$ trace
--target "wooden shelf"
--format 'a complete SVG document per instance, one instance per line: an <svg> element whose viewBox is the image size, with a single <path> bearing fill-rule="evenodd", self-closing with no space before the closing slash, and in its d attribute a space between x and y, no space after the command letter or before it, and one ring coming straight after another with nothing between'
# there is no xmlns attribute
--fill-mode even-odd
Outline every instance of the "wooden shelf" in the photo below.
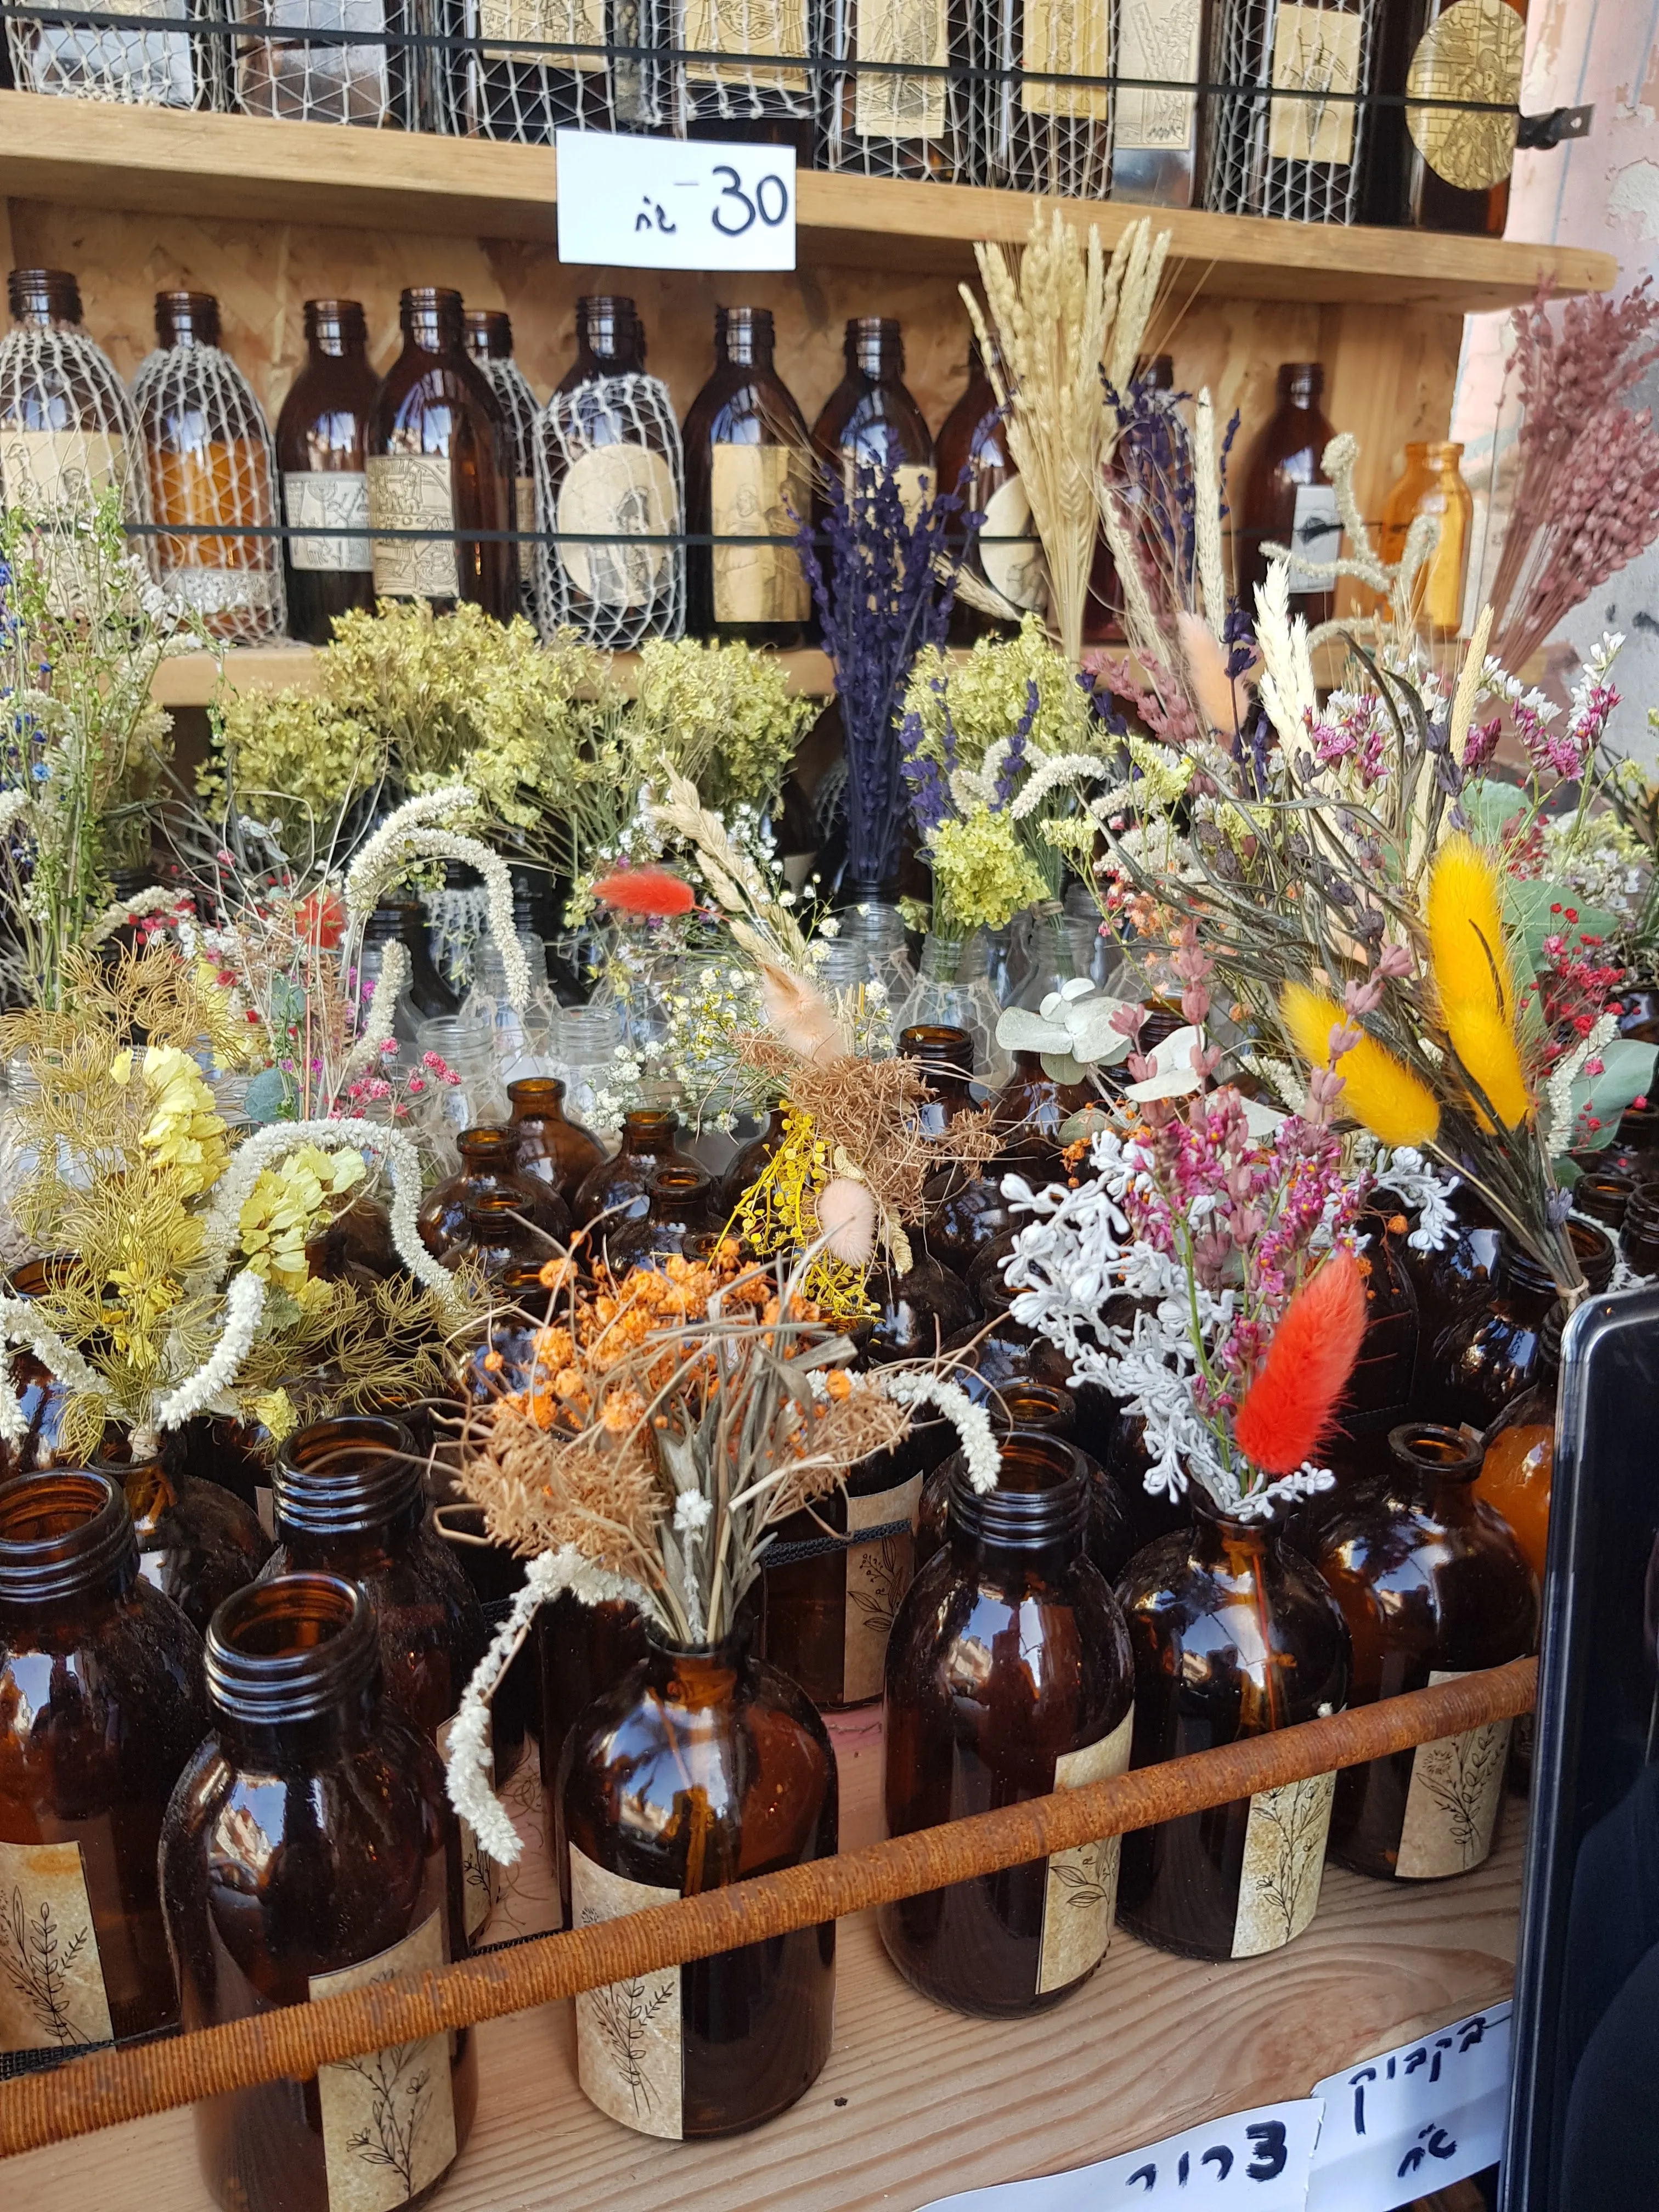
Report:
<svg viewBox="0 0 1659 2212"><path fill-rule="evenodd" d="M315 681L317 650L307 645L284 643L263 647L231 648L225 656L224 678L232 690L272 691L289 687L310 690ZM167 708L203 707L213 700L219 680L219 665L210 653L191 653L161 663L151 690L157 702ZM780 653L793 694L828 698L835 687L829 658L820 650L803 649ZM611 656L613 671L622 688L631 696L636 682L637 654L618 652Z"/></svg>
<svg viewBox="0 0 1659 2212"><path fill-rule="evenodd" d="M103 104L20 92L0 92L0 196L184 216L285 221L351 228L545 241L556 237L556 163L552 149L417 134ZM1182 290L1230 298L1378 306L1413 304L1467 312L1506 307L1529 298L1545 273L1562 295L1613 287L1617 263L1605 252L1408 232L1291 223L1179 210L1152 211L1170 231ZM975 239L1022 242L1029 232L1031 199L1011 191L802 172L799 190L801 260L936 275L969 272ZM1122 203L1077 204L1078 219L1097 223L1108 246L1145 210Z"/></svg>
<svg viewBox="0 0 1659 2212"><path fill-rule="evenodd" d="M1304 2094L1325 2075L1506 1997L1511 1989L1524 1808L1508 1802L1494 1858L1475 1874L1449 1882L1385 1886L1328 1869L1314 1925L1286 1949L1256 1960L1206 1966L1151 1950L1119 1932L1100 1971L1079 1995L1055 2009L1013 2025L966 2019L934 2007L900 1981L866 1913L841 1923L835 2050L822 2077L792 2113L750 2136L717 2143L676 2146L625 2131L586 2104L574 2080L574 2031L568 2003L485 2025L480 2033L480 2105L471 2139L440 2198L443 2212L504 2212L504 2208L608 2205L618 2212L909 2212L954 2191L1078 2166L1250 2106ZM104 2212L213 2212L197 2169L190 2113L179 2112L27 2154L4 2166L9 2203L85 2203ZM869 1711L830 1719L841 1768L844 1849L879 1836L880 1714Z"/></svg>

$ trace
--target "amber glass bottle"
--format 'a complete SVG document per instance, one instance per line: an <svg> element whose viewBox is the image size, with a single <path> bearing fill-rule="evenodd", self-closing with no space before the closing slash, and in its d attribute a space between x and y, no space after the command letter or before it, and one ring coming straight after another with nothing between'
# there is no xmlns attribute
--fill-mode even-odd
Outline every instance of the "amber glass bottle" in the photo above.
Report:
<svg viewBox="0 0 1659 2212"><path fill-rule="evenodd" d="M975 1300L959 1278L929 1255L919 1252L911 1268L902 1277L890 1267L872 1268L866 1285L866 1295L878 1309L866 1349L866 1358L878 1365L894 1359L934 1356L945 1341L966 1328L975 1317Z"/></svg>
<svg viewBox="0 0 1659 2212"><path fill-rule="evenodd" d="M305 302L303 320L308 357L289 388L278 416L276 437L285 519L291 535L285 540L289 629L294 637L316 646L330 642L334 617L353 609L373 609L374 599L366 471L368 431L380 384L368 359L366 320L361 302L321 298ZM300 536L307 530L338 532L361 528L362 535Z"/></svg>
<svg viewBox="0 0 1659 2212"><path fill-rule="evenodd" d="M1519 1658L1536 1649L1539 1609L1537 1581L1514 1533L1500 1514L1473 1492L1483 1462L1480 1441L1454 1430L1414 1422L1396 1428L1391 1439L1396 1470L1358 1496L1325 1525L1318 1566L1347 1620L1354 1650L1351 1702L1366 1704ZM1329 1840L1333 1856L1356 1871L1382 1879L1427 1879L1469 1870L1489 1855L1500 1802L1511 1723L1503 1720L1345 1771L1339 1776Z"/></svg>
<svg viewBox="0 0 1659 2212"><path fill-rule="evenodd" d="M1016 1163L997 1159L980 1170L957 1162L929 1176L923 1189L926 1245L928 1252L965 1279L979 1253L1014 1224L1011 1204L1001 1190L1002 1177Z"/></svg>
<svg viewBox="0 0 1659 2212"><path fill-rule="evenodd" d="M671 1167L659 1170L653 1183L643 1215L610 1224L599 1233L612 1273L618 1276L635 1266L659 1264L670 1257L686 1255L693 1243L714 1225L715 1186L710 1177L694 1167Z"/></svg>
<svg viewBox="0 0 1659 2212"><path fill-rule="evenodd" d="M11 1387L21 1413L25 1432L15 1440L0 1437L0 1479L63 1462L74 1464L81 1455L69 1450L61 1442L62 1422L73 1394L27 1346L17 1346L9 1355ZM24 1262L4 1277L6 1291L9 1297L30 1300L43 1296L52 1285L54 1268L64 1263L49 1257Z"/></svg>
<svg viewBox="0 0 1659 2212"><path fill-rule="evenodd" d="M1442 1333L1417 1394L1418 1409L1426 1419L1454 1426L1467 1422L1484 1431L1532 1381L1540 1358L1543 1326L1559 1292L1548 1270L1506 1236L1501 1241L1491 1289L1485 1300L1466 1304ZM1612 1242L1603 1231L1589 1223L1571 1222L1568 1231L1592 1291L1604 1291L1611 1279L1615 1257Z"/></svg>
<svg viewBox="0 0 1659 2212"><path fill-rule="evenodd" d="M1659 1183L1644 1182L1635 1186L1620 1228L1620 1249L1628 1266L1638 1275L1649 1276L1659 1273Z"/></svg>
<svg viewBox="0 0 1659 2212"><path fill-rule="evenodd" d="M373 1608L362 1590L332 1575L288 1574L241 1592L216 1614L206 1649L211 1730L179 1782L161 1841L161 1884L188 2030L220 2026L465 1957L461 1863L436 1752L385 1699ZM207 2099L195 2107L203 2177L222 2212L331 2212L329 2208L419 2205L436 2189L467 2140L477 2099L477 2060L471 2030L332 2064L304 2081L283 2078Z"/></svg>
<svg viewBox="0 0 1659 2212"><path fill-rule="evenodd" d="M559 1778L563 1747L576 1723L596 1700L611 1691L647 1656L646 1626L639 1609L624 1599L586 1606L567 1590L538 1610L535 1632L540 1689L538 1749L544 1812L544 1838L552 1872L560 1887L566 1925L568 1907Z"/></svg>
<svg viewBox="0 0 1659 2212"><path fill-rule="evenodd" d="M534 586L538 519L535 469L535 441L539 407L533 388L514 358L511 317L503 310L466 308L463 316L465 349L489 384L500 406L510 474L520 610L532 623L535 619Z"/></svg>
<svg viewBox="0 0 1659 2212"><path fill-rule="evenodd" d="M1059 1158L1061 1127L1076 1113L1098 1102L1100 1096L1091 1083L1064 1083L1047 1074L1039 1053L1016 1049L1012 1076L992 1101L997 1127L1004 1133L1005 1152L1015 1169L1028 1174L1034 1166L1047 1165Z"/></svg>
<svg viewBox="0 0 1659 2212"><path fill-rule="evenodd" d="M1368 219L1427 229L1501 238L1505 227L1517 135L1528 12L1525 0L1412 0L1412 5L1384 10L1378 88L1387 102L1380 106L1368 191ZM1480 108L1434 105L1450 101L1480 102Z"/></svg>
<svg viewBox="0 0 1659 2212"><path fill-rule="evenodd" d="M1076 1442L1079 1418L1077 1396L1062 1384L1012 1378L984 1393L984 1401L999 1437L1028 1434L1054 1438L1073 1451L1085 1492L1085 1553L1114 1586L1134 1552L1129 1506L1120 1483ZM918 1570L948 1540L950 1498L963 1462L959 1451L948 1458L926 1478L919 1504L915 1543ZM966 1372L958 1378L975 1398L981 1393Z"/></svg>
<svg viewBox="0 0 1659 2212"><path fill-rule="evenodd" d="M512 1126L483 1124L462 1132L457 1140L462 1164L457 1173L437 1184L423 1200L416 1219L420 1235L428 1249L439 1258L463 1235L466 1206L474 1200L494 1194L511 1199L514 1209L538 1229L563 1245L571 1233L571 1218L562 1197L549 1182L520 1171L515 1165L520 1143Z"/></svg>
<svg viewBox="0 0 1659 2212"><path fill-rule="evenodd" d="M489 1191L467 1197L460 1229L445 1247L441 1263L454 1270L466 1264L478 1268L485 1282L499 1291L509 1281L520 1283L534 1279L540 1266L558 1255L535 1226L525 1218L515 1194L507 1191Z"/></svg>
<svg viewBox="0 0 1659 2212"><path fill-rule="evenodd" d="M1346 1705L1352 1660L1346 1622L1316 1571L1282 1542L1272 1522L1224 1514L1194 1491L1194 1525L1152 1541L1132 1559L1117 1589L1127 1621L1137 1673L1133 1766L1146 1766L1316 1717ZM1327 1774L1163 1823L1125 1838L1121 1912L1126 1925L1144 1939L1184 1955L1217 1961L1280 1948L1309 1923L1316 1906L1335 1777Z"/></svg>
<svg viewBox="0 0 1659 2212"><path fill-rule="evenodd" d="M1426 1382L1428 1364L1442 1333L1468 1304L1484 1301L1490 1294L1498 1266L1503 1232L1489 1207L1467 1183L1459 1183L1449 1201L1455 1222L1440 1249L1420 1253L1407 1243L1402 1259L1417 1294L1423 1382ZM1429 1413L1432 1409L1420 1402L1413 1410Z"/></svg>
<svg viewBox="0 0 1659 2212"><path fill-rule="evenodd" d="M511 1110L508 1128L515 1135L514 1170L551 1185L569 1209L582 1178L605 1157L598 1139L585 1126L567 1116L563 1109L566 1083L549 1076L520 1079L507 1085Z"/></svg>
<svg viewBox="0 0 1659 2212"><path fill-rule="evenodd" d="M1368 1211L1355 1224L1364 1241L1358 1255L1365 1294L1365 1328L1357 1361L1339 1410L1339 1426L1327 1459L1340 1486L1392 1470L1393 1462L1388 1439L1392 1430L1412 1413L1415 1378L1421 1346L1416 1291L1407 1265L1403 1217Z"/></svg>
<svg viewBox="0 0 1659 2212"><path fill-rule="evenodd" d="M683 426L688 532L693 537L791 538L811 511L811 465L805 418L774 367L774 318L768 309L735 306L715 309L714 371L696 398ZM687 547L688 629L692 635L785 647L799 644L811 609L810 592L799 555L791 544L692 544Z"/></svg>
<svg viewBox="0 0 1659 2212"><path fill-rule="evenodd" d="M141 1577L131 1519L119 1486L96 1472L63 1470L14 1477L0 1487L0 2053L46 2049L60 2052L166 2028L179 2019L179 2002L162 1920L155 1860L163 1814L174 1784L205 1731L201 1639L177 1607Z"/></svg>
<svg viewBox="0 0 1659 2212"><path fill-rule="evenodd" d="M996 1487L980 1495L960 1468L951 1487L949 1542L918 1575L892 1628L886 1667L884 1805L889 1835L896 1836L1121 1773L1129 1761L1133 1674L1122 1614L1109 1585L1083 1553L1087 1498L1075 1455L1056 1437L1015 1434L1006 1441ZM1116 1838L883 1906L878 1922L890 1957L922 1993L957 2010L1006 2017L1051 2005L1087 1978L1103 1956L1112 1929L1119 1856Z"/></svg>
<svg viewBox="0 0 1659 2212"><path fill-rule="evenodd" d="M968 385L939 430L936 453L939 485L945 493L961 493L967 510L981 514L985 520L965 563L975 578L1003 602L999 616L973 609L959 598L952 618L952 641L964 641L1018 621L1024 611L1042 610L1048 599L1041 547L1031 525L1029 500L1008 453L1004 422L975 339L970 342Z"/></svg>
<svg viewBox="0 0 1659 2212"><path fill-rule="evenodd" d="M697 1162L680 1151L676 1141L680 1125L678 1115L668 1109L638 1109L624 1115L620 1147L616 1155L603 1160L585 1176L578 1188L574 1211L579 1224L590 1224L598 1216L624 1206L629 1200L648 1192L659 1171L670 1167L696 1170Z"/></svg>
<svg viewBox="0 0 1659 2212"><path fill-rule="evenodd" d="M513 471L500 405L490 386L463 346L462 295L452 289L419 286L401 293L399 316L404 347L381 385L373 413L366 469L370 524L374 530L423 533L418 536L375 536L371 544L375 596L425 599L441 613L470 601L506 623L518 605L518 566L513 544Z"/></svg>
<svg viewBox="0 0 1659 2212"><path fill-rule="evenodd" d="M893 319L862 316L848 321L844 345L846 372L819 414L811 436L821 465L852 489L854 469L860 465L893 470L907 513L913 514L934 490L935 458L933 442L921 410L903 382L904 356L900 324ZM824 511L821 497L816 504L819 520Z"/></svg>
<svg viewBox="0 0 1659 2212"><path fill-rule="evenodd" d="M740 1149L726 1172L720 1187L720 1205L723 1222L732 1215L744 1195L781 1146L786 1134L786 1108L781 1103L770 1108L766 1127Z"/></svg>
<svg viewBox="0 0 1659 2212"><path fill-rule="evenodd" d="M1419 515L1433 515L1439 522L1439 536L1434 552L1419 576L1410 607L1413 621L1437 641L1455 641L1459 634L1473 529L1474 498L1459 467L1464 447L1447 441L1409 441L1405 447L1405 468L1387 495L1378 543L1379 557L1384 564L1397 564L1404 552L1411 526Z"/></svg>
<svg viewBox="0 0 1659 2212"><path fill-rule="evenodd" d="M254 1510L226 1487L165 1466L159 1452L137 1463L111 1454L100 1462L98 1470L121 1485L133 1522L142 1576L179 1607L202 1636L219 1603L255 1579L272 1548Z"/></svg>
<svg viewBox="0 0 1659 2212"><path fill-rule="evenodd" d="M647 1656L577 1723L562 1756L562 1794L572 1925L578 1927L835 1854L839 1834L836 1759L822 1718L794 1684L750 1653L743 1631L712 1648L678 1649L647 1632ZM834 2007L836 1928L831 1922L649 1976L636 1998L632 1986L592 1991L575 2000L580 2086L601 2111L644 2133L684 2140L740 2132L788 2108L813 2082L829 2056ZM642 2050L619 2051L613 2024L619 2006L643 2003L652 2027Z"/></svg>
<svg viewBox="0 0 1659 2212"><path fill-rule="evenodd" d="M1477 1500L1495 1510L1510 1526L1533 1572L1542 1582L1546 1567L1561 1337L1565 1310L1559 1301L1544 1318L1538 1358L1531 1383L1502 1413L1497 1425L1487 1432L1486 1450L1474 1492Z"/></svg>
<svg viewBox="0 0 1659 2212"><path fill-rule="evenodd" d="M1637 1185L1629 1176L1610 1172L1585 1172L1573 1186L1574 1209L1594 1218L1616 1235L1623 1227Z"/></svg>
<svg viewBox="0 0 1659 2212"><path fill-rule="evenodd" d="M1281 364L1278 374L1279 406L1255 444L1245 477L1242 508L1242 541L1235 548L1245 604L1254 605L1254 590L1266 580L1268 563L1263 547L1268 541L1284 545L1307 562L1327 563L1338 557L1341 535L1334 489L1322 467L1322 455L1334 431L1320 405L1325 372L1317 362ZM1303 562L1292 559L1290 574L1291 612L1304 614L1311 626L1331 618L1334 593L1317 585Z"/></svg>
<svg viewBox="0 0 1659 2212"><path fill-rule="evenodd" d="M904 1029L899 1038L900 1054L920 1064L933 1097L921 1109L920 1123L924 1135L940 1135L955 1120L975 1109L970 1087L975 1049L969 1032L954 1026L922 1024Z"/></svg>

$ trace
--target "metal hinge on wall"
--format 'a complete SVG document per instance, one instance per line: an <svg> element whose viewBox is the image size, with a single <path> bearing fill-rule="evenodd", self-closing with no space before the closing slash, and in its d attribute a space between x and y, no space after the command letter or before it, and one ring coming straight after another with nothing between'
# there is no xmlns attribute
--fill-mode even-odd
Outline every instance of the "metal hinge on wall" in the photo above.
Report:
<svg viewBox="0 0 1659 2212"><path fill-rule="evenodd" d="M1522 150L1549 150L1569 140L1582 139L1589 136L1595 110L1593 104L1573 107L1558 107L1540 115L1520 117L1516 148Z"/></svg>

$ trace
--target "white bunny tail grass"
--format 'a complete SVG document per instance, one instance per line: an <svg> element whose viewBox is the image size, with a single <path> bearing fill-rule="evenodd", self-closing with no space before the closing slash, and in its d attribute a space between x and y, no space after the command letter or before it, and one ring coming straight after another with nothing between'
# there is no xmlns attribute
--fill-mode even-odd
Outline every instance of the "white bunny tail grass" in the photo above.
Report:
<svg viewBox="0 0 1659 2212"><path fill-rule="evenodd" d="M867 1185L848 1176L838 1176L831 1179L817 1198L816 1209L818 1224L827 1249L835 1259L847 1265L860 1267L869 1264L875 1254L878 1223L875 1200Z"/></svg>

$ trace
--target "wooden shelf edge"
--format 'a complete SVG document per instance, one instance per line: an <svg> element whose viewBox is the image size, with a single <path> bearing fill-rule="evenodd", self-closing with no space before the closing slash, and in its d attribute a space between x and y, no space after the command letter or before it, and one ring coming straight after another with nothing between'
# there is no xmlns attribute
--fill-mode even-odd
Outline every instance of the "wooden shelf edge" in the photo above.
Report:
<svg viewBox="0 0 1659 2212"><path fill-rule="evenodd" d="M0 197L79 202L153 212L547 241L556 236L556 159L551 149L404 132L96 103L25 92L0 91ZM1524 301L1547 273L1561 295L1612 289L1618 273L1613 255L1591 250L1414 232L1296 223L1109 202L1066 202L1071 221L1097 224L1108 246L1143 213L1171 231L1179 283L1209 295L1333 303L1437 305L1465 312ZM1036 201L1025 193L805 171L799 184L801 260L946 273L971 270L975 240L1024 241Z"/></svg>
<svg viewBox="0 0 1659 2212"><path fill-rule="evenodd" d="M257 647L232 647L226 651L222 664L210 652L192 652L161 662L151 688L155 702L168 708L207 707L219 694L222 678L226 692L271 692L290 688L304 691L314 690L318 680L318 651L310 646L290 642ZM816 649L804 648L779 653L792 695L828 698L835 692L833 672L827 655ZM637 688L638 654L620 651L611 655L612 672L623 692L631 696Z"/></svg>

